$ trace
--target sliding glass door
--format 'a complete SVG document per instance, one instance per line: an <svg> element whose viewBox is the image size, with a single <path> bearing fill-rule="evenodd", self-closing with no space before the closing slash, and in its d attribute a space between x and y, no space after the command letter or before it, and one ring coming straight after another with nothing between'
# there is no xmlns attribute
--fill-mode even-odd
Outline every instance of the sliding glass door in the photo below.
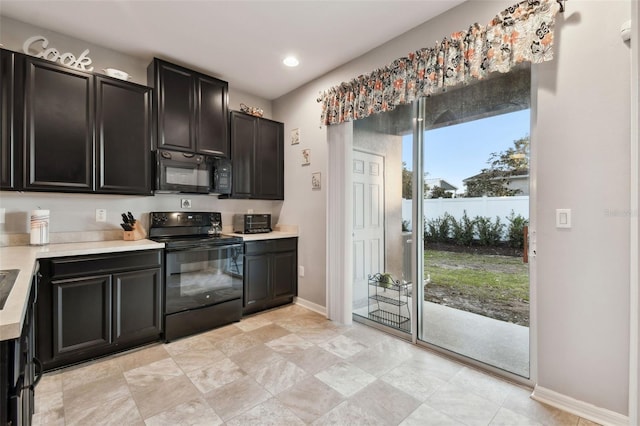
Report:
<svg viewBox="0 0 640 426"><path fill-rule="evenodd" d="M525 245L529 220L529 187L530 69L523 69L401 107L391 112L355 121L352 177L353 203L353 306L354 318L523 377L529 378L529 276Z"/></svg>
<svg viewBox="0 0 640 426"><path fill-rule="evenodd" d="M406 140L403 135L412 133L413 106L407 105L386 114L381 114L354 122L354 130L351 175L353 202L352 209L353 249L353 309L354 319L385 328L389 331L411 339L412 324L413 294L412 262L411 209L410 201L412 188L410 170L412 162L412 140Z"/></svg>

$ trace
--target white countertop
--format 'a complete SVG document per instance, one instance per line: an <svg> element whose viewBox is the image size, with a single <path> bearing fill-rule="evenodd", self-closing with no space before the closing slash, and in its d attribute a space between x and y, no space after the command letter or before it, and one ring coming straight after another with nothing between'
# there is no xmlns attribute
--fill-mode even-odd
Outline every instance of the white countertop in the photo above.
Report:
<svg viewBox="0 0 640 426"><path fill-rule="evenodd" d="M20 335L32 282L32 276L35 271L37 259L46 258L95 254L157 249L162 249L164 244L144 239L136 241L126 241L120 240L59 244L53 244L42 246L22 246L0 247L0 269L19 269L20 271L3 309L0 312L0 341L16 338Z"/></svg>

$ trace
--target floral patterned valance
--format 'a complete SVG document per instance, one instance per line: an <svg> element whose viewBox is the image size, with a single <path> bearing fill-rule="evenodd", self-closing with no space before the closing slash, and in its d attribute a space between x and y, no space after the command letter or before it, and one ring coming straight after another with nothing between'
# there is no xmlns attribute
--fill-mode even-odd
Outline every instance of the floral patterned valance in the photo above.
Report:
<svg viewBox="0 0 640 426"><path fill-rule="evenodd" d="M393 110L397 105L409 103L422 96L429 96L441 92L449 87L485 78L493 72L507 72L521 62L541 63L552 59L553 33L556 15L560 7L556 0L525 0L501 12L486 27L475 23L466 31L455 32L431 48L424 48L397 60L385 67L336 86L321 94L318 100L322 105L322 124L329 125L364 118L376 113Z"/></svg>

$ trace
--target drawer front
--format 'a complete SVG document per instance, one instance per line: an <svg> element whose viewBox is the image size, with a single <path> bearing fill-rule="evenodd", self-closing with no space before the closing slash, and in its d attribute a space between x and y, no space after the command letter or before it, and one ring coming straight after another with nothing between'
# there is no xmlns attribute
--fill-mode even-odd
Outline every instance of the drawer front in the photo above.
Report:
<svg viewBox="0 0 640 426"><path fill-rule="evenodd" d="M90 274L92 275L118 271L146 269L157 267L161 265L162 255L162 251L158 250L143 250L145 251L126 252L102 255L93 255L58 258L48 261L50 269L48 273L52 278L76 276Z"/></svg>
<svg viewBox="0 0 640 426"><path fill-rule="evenodd" d="M262 254L269 253L287 251L295 251L297 248L297 238L287 238L283 239L276 239L255 241L245 242L245 254L250 255Z"/></svg>

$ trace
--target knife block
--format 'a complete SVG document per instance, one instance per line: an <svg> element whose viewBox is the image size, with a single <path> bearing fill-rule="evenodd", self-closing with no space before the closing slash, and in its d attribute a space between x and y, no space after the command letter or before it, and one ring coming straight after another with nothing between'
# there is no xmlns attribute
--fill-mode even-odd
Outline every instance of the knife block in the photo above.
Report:
<svg viewBox="0 0 640 426"><path fill-rule="evenodd" d="M143 239L147 236L143 228L138 225L137 221L133 226L133 230L131 231L123 231L123 239L126 241L134 241Z"/></svg>

